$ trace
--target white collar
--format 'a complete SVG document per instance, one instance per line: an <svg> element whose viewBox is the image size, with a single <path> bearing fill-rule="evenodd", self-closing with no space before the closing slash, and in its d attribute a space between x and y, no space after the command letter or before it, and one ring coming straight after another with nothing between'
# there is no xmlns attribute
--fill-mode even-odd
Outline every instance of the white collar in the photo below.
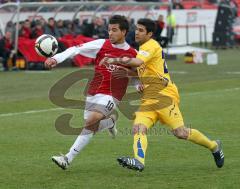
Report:
<svg viewBox="0 0 240 189"><path fill-rule="evenodd" d="M113 44L111 45L115 48L123 49L124 50L128 50L130 48L129 44L125 41L124 43L120 44Z"/></svg>

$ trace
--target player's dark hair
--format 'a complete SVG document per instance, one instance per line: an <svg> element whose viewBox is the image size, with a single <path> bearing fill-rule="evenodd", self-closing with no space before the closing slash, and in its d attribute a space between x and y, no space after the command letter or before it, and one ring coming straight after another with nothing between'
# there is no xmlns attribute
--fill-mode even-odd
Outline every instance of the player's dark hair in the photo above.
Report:
<svg viewBox="0 0 240 189"><path fill-rule="evenodd" d="M156 24L153 20L146 18L141 18L143 19L139 19L137 22L137 24L139 24L145 26L145 27L147 31L147 33L152 32L154 33L156 29Z"/></svg>
<svg viewBox="0 0 240 189"><path fill-rule="evenodd" d="M128 32L129 28L129 23L126 17L124 16L119 15L115 15L111 17L109 21L109 24L119 24L119 27L121 31L126 30L126 34Z"/></svg>

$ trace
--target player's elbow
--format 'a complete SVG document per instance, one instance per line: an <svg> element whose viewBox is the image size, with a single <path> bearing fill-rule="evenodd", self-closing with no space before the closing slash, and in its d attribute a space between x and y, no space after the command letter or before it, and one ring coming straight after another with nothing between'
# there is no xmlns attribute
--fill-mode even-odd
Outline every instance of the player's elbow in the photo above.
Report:
<svg viewBox="0 0 240 189"><path fill-rule="evenodd" d="M136 67L140 66L144 63L141 59L137 58L134 59L134 64Z"/></svg>

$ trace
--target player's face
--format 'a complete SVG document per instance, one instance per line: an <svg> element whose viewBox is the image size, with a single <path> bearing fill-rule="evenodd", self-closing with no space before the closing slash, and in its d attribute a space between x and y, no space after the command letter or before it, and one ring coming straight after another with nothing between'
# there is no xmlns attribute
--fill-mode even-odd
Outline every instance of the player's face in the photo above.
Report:
<svg viewBox="0 0 240 189"><path fill-rule="evenodd" d="M119 24L109 24L108 28L109 38L110 42L113 44L120 44L124 42L125 40L125 35L126 31L121 31L119 27Z"/></svg>
<svg viewBox="0 0 240 189"><path fill-rule="evenodd" d="M147 31L145 27L145 26L138 24L137 24L135 32L135 41L141 45L142 44L149 40L152 36L152 32L147 33Z"/></svg>

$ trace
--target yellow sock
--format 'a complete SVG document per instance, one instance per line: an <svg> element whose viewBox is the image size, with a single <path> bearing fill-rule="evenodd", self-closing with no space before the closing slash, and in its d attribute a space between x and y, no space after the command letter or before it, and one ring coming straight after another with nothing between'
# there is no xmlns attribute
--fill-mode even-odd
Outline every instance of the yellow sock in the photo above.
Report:
<svg viewBox="0 0 240 189"><path fill-rule="evenodd" d="M145 155L147 147L147 138L146 134L138 133L134 135L134 142L133 146L134 152L134 157L137 159L144 165L145 161Z"/></svg>
<svg viewBox="0 0 240 189"><path fill-rule="evenodd" d="M211 150L212 152L217 146L217 145L216 141L213 141L208 138L200 132L198 130L194 129L190 129L190 134L189 132L188 140L189 140L195 143L203 146Z"/></svg>

